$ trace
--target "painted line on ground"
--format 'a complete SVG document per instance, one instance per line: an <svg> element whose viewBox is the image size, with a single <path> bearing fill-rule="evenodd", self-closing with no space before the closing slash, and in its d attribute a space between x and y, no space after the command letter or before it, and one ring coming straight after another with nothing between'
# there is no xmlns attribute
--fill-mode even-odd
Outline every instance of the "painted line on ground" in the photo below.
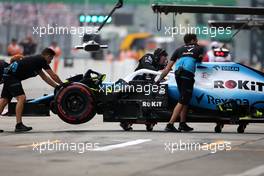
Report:
<svg viewBox="0 0 264 176"><path fill-rule="evenodd" d="M258 149L250 148L242 148L236 147L231 149L233 150L231 151L239 151L252 152L264 152L264 149L262 149L256 148Z"/></svg>
<svg viewBox="0 0 264 176"><path fill-rule="evenodd" d="M96 148L91 151L108 151L116 149L123 148L136 145L143 143L153 141L150 139L139 139L137 140L130 141L123 143L117 144L105 146Z"/></svg>
<svg viewBox="0 0 264 176"><path fill-rule="evenodd" d="M264 165L260 165L260 166L250 169L242 173L238 174L230 174L224 176L260 176L264 174Z"/></svg>
<svg viewBox="0 0 264 176"><path fill-rule="evenodd" d="M15 147L20 148L25 148L34 147L32 148L38 147L42 145L51 144L59 143L62 141L58 140L52 140L54 141L50 141L36 142L37 143L33 142L32 144L28 145L18 145Z"/></svg>

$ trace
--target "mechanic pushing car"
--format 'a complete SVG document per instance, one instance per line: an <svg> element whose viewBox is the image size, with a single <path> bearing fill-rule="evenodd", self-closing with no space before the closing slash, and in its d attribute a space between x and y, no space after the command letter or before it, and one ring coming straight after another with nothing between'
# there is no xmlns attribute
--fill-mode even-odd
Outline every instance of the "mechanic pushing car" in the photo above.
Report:
<svg viewBox="0 0 264 176"><path fill-rule="evenodd" d="M188 110L188 105L192 97L193 88L194 84L194 78L196 67L196 62L201 62L204 52L204 48L198 45L197 35L193 34L186 34L184 37L184 41L185 45L177 49L173 54L170 61L160 76L160 77L157 81L158 84L169 72L176 61L175 72L175 77L180 95L179 100L173 111L171 118L165 129L165 131L171 132L190 131L194 130L186 124L186 118ZM180 122L178 130L173 126L177 119L180 115Z"/></svg>
<svg viewBox="0 0 264 176"><path fill-rule="evenodd" d="M22 122L22 116L24 105L26 98L21 82L22 81L35 76L39 75L46 83L55 88L58 84L62 84L61 80L52 70L49 65L54 57L55 53L52 49L47 48L42 51L41 55L37 55L25 57L23 59L12 62L9 66L4 69L3 80L4 83L0 101L0 113L2 113L5 107L11 100L14 96L17 100L16 109L16 121L17 123L15 127L15 132L23 132L32 130L32 127L25 126ZM49 75L48 77L43 70Z"/></svg>

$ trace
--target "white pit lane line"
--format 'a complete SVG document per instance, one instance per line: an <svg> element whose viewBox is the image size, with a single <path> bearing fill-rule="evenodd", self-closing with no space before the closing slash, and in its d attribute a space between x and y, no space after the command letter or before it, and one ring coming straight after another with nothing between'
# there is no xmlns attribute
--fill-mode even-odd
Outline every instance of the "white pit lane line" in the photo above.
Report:
<svg viewBox="0 0 264 176"><path fill-rule="evenodd" d="M264 165L260 165L260 166L253 168L242 173L238 174L230 174L224 176L260 176L264 175Z"/></svg>
<svg viewBox="0 0 264 176"><path fill-rule="evenodd" d="M136 140L123 143L112 145L105 146L96 148L91 150L92 151L108 151L116 149L121 148L127 147L140 144L143 143L153 141L150 139L140 139Z"/></svg>

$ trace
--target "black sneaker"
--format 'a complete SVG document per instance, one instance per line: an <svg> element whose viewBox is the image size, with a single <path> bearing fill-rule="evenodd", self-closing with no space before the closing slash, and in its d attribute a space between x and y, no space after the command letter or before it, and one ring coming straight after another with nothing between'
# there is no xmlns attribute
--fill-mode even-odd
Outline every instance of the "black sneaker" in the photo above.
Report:
<svg viewBox="0 0 264 176"><path fill-rule="evenodd" d="M4 131L5 130L1 130L0 128L0 133L3 133Z"/></svg>
<svg viewBox="0 0 264 176"><path fill-rule="evenodd" d="M178 130L181 131L189 132L194 130L194 129L188 126L185 122L181 122L179 125L179 126Z"/></svg>
<svg viewBox="0 0 264 176"><path fill-rule="evenodd" d="M176 128L175 128L173 124L168 123L166 126L165 131L168 132L181 132Z"/></svg>
<svg viewBox="0 0 264 176"><path fill-rule="evenodd" d="M26 126L21 122L22 123L18 123L15 128L15 132L25 132L29 131L33 129L32 127L28 127Z"/></svg>

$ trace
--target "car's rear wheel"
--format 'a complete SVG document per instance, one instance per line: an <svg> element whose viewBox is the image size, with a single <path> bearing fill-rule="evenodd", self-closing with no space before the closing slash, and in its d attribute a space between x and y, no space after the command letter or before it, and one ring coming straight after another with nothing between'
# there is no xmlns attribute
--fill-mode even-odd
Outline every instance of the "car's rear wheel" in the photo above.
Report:
<svg viewBox="0 0 264 176"><path fill-rule="evenodd" d="M73 83L64 88L60 89L55 98L55 104L58 116L65 122L71 124L81 124L87 122L92 119L95 115L96 114L95 107L94 99L92 93L88 88L88 87L82 84L78 83Z"/></svg>

